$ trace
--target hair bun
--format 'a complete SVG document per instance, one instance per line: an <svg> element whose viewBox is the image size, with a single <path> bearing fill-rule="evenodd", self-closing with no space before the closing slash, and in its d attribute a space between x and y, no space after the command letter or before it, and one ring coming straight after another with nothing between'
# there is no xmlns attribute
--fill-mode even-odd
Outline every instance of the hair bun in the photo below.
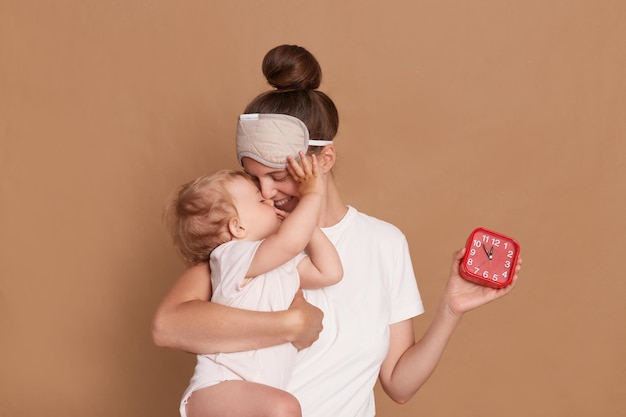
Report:
<svg viewBox="0 0 626 417"><path fill-rule="evenodd" d="M321 80L321 68L317 60L309 51L302 47L295 45L280 45L270 50L263 59L262 68L263 73L270 85L278 90L315 90L320 86Z"/></svg>

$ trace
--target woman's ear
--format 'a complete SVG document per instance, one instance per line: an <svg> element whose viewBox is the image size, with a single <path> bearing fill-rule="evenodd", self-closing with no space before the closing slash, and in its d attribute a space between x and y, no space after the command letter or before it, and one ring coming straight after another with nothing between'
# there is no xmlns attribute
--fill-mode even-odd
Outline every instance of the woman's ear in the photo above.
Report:
<svg viewBox="0 0 626 417"><path fill-rule="evenodd" d="M319 168L320 167L324 173L331 171L335 163L336 159L336 151L333 145L326 145L317 156Z"/></svg>
<svg viewBox="0 0 626 417"><path fill-rule="evenodd" d="M229 230L232 236L237 239L242 239L246 237L247 233L245 229L238 218L234 217L229 220L228 225Z"/></svg>

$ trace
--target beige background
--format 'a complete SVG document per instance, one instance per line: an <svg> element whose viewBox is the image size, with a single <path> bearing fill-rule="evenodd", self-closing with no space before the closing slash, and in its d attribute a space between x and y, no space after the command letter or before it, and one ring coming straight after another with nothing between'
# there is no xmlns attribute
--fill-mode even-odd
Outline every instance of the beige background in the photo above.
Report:
<svg viewBox="0 0 626 417"><path fill-rule="evenodd" d="M178 184L215 169L235 166L233 138L236 118L250 99L266 88L259 67L265 51L283 42L304 45L318 57L324 72L322 89L334 98L341 116L336 174L347 203L399 226L407 235L427 313L415 321L417 333L422 333L432 317L446 279L450 257L475 226L489 227L519 239L525 264L520 284L511 295L466 316L436 373L414 399L402 407L392 403L377 389L379 416L546 416L622 416L626 407L626 282L624 271L626 124L626 3L620 0L338 1L70 1L0 0L0 416L177 416L178 400L193 370L194 356L152 346L149 324L156 304L182 269L161 224L161 210L168 195Z"/></svg>

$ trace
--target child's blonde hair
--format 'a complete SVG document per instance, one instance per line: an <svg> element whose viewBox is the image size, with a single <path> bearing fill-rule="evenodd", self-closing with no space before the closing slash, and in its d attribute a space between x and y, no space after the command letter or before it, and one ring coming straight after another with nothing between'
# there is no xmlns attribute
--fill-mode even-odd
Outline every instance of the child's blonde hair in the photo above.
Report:
<svg viewBox="0 0 626 417"><path fill-rule="evenodd" d="M216 247L232 239L228 226L229 221L238 215L233 198L225 185L237 178L241 178L253 182L251 177L243 171L233 170L222 170L210 175L202 176L180 187L174 197L165 208L164 217L174 245L182 259L189 264L194 264L208 261L211 253Z"/></svg>

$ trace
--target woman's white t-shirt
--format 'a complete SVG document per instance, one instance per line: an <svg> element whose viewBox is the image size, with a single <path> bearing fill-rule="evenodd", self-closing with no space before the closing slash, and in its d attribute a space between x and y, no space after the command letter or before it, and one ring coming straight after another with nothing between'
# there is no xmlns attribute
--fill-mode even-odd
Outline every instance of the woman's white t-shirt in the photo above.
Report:
<svg viewBox="0 0 626 417"><path fill-rule="evenodd" d="M323 330L318 340L309 348L299 352L294 372L287 385L287 390L295 395L302 405L303 417L371 417L375 415L375 409L373 389L389 346L389 325L417 316L424 311L414 274L406 239L400 230L391 224L359 212L352 207L348 207L347 213L339 223L323 230L336 247L343 264L344 277L338 284L318 290L305 290L306 300L324 310Z"/></svg>

